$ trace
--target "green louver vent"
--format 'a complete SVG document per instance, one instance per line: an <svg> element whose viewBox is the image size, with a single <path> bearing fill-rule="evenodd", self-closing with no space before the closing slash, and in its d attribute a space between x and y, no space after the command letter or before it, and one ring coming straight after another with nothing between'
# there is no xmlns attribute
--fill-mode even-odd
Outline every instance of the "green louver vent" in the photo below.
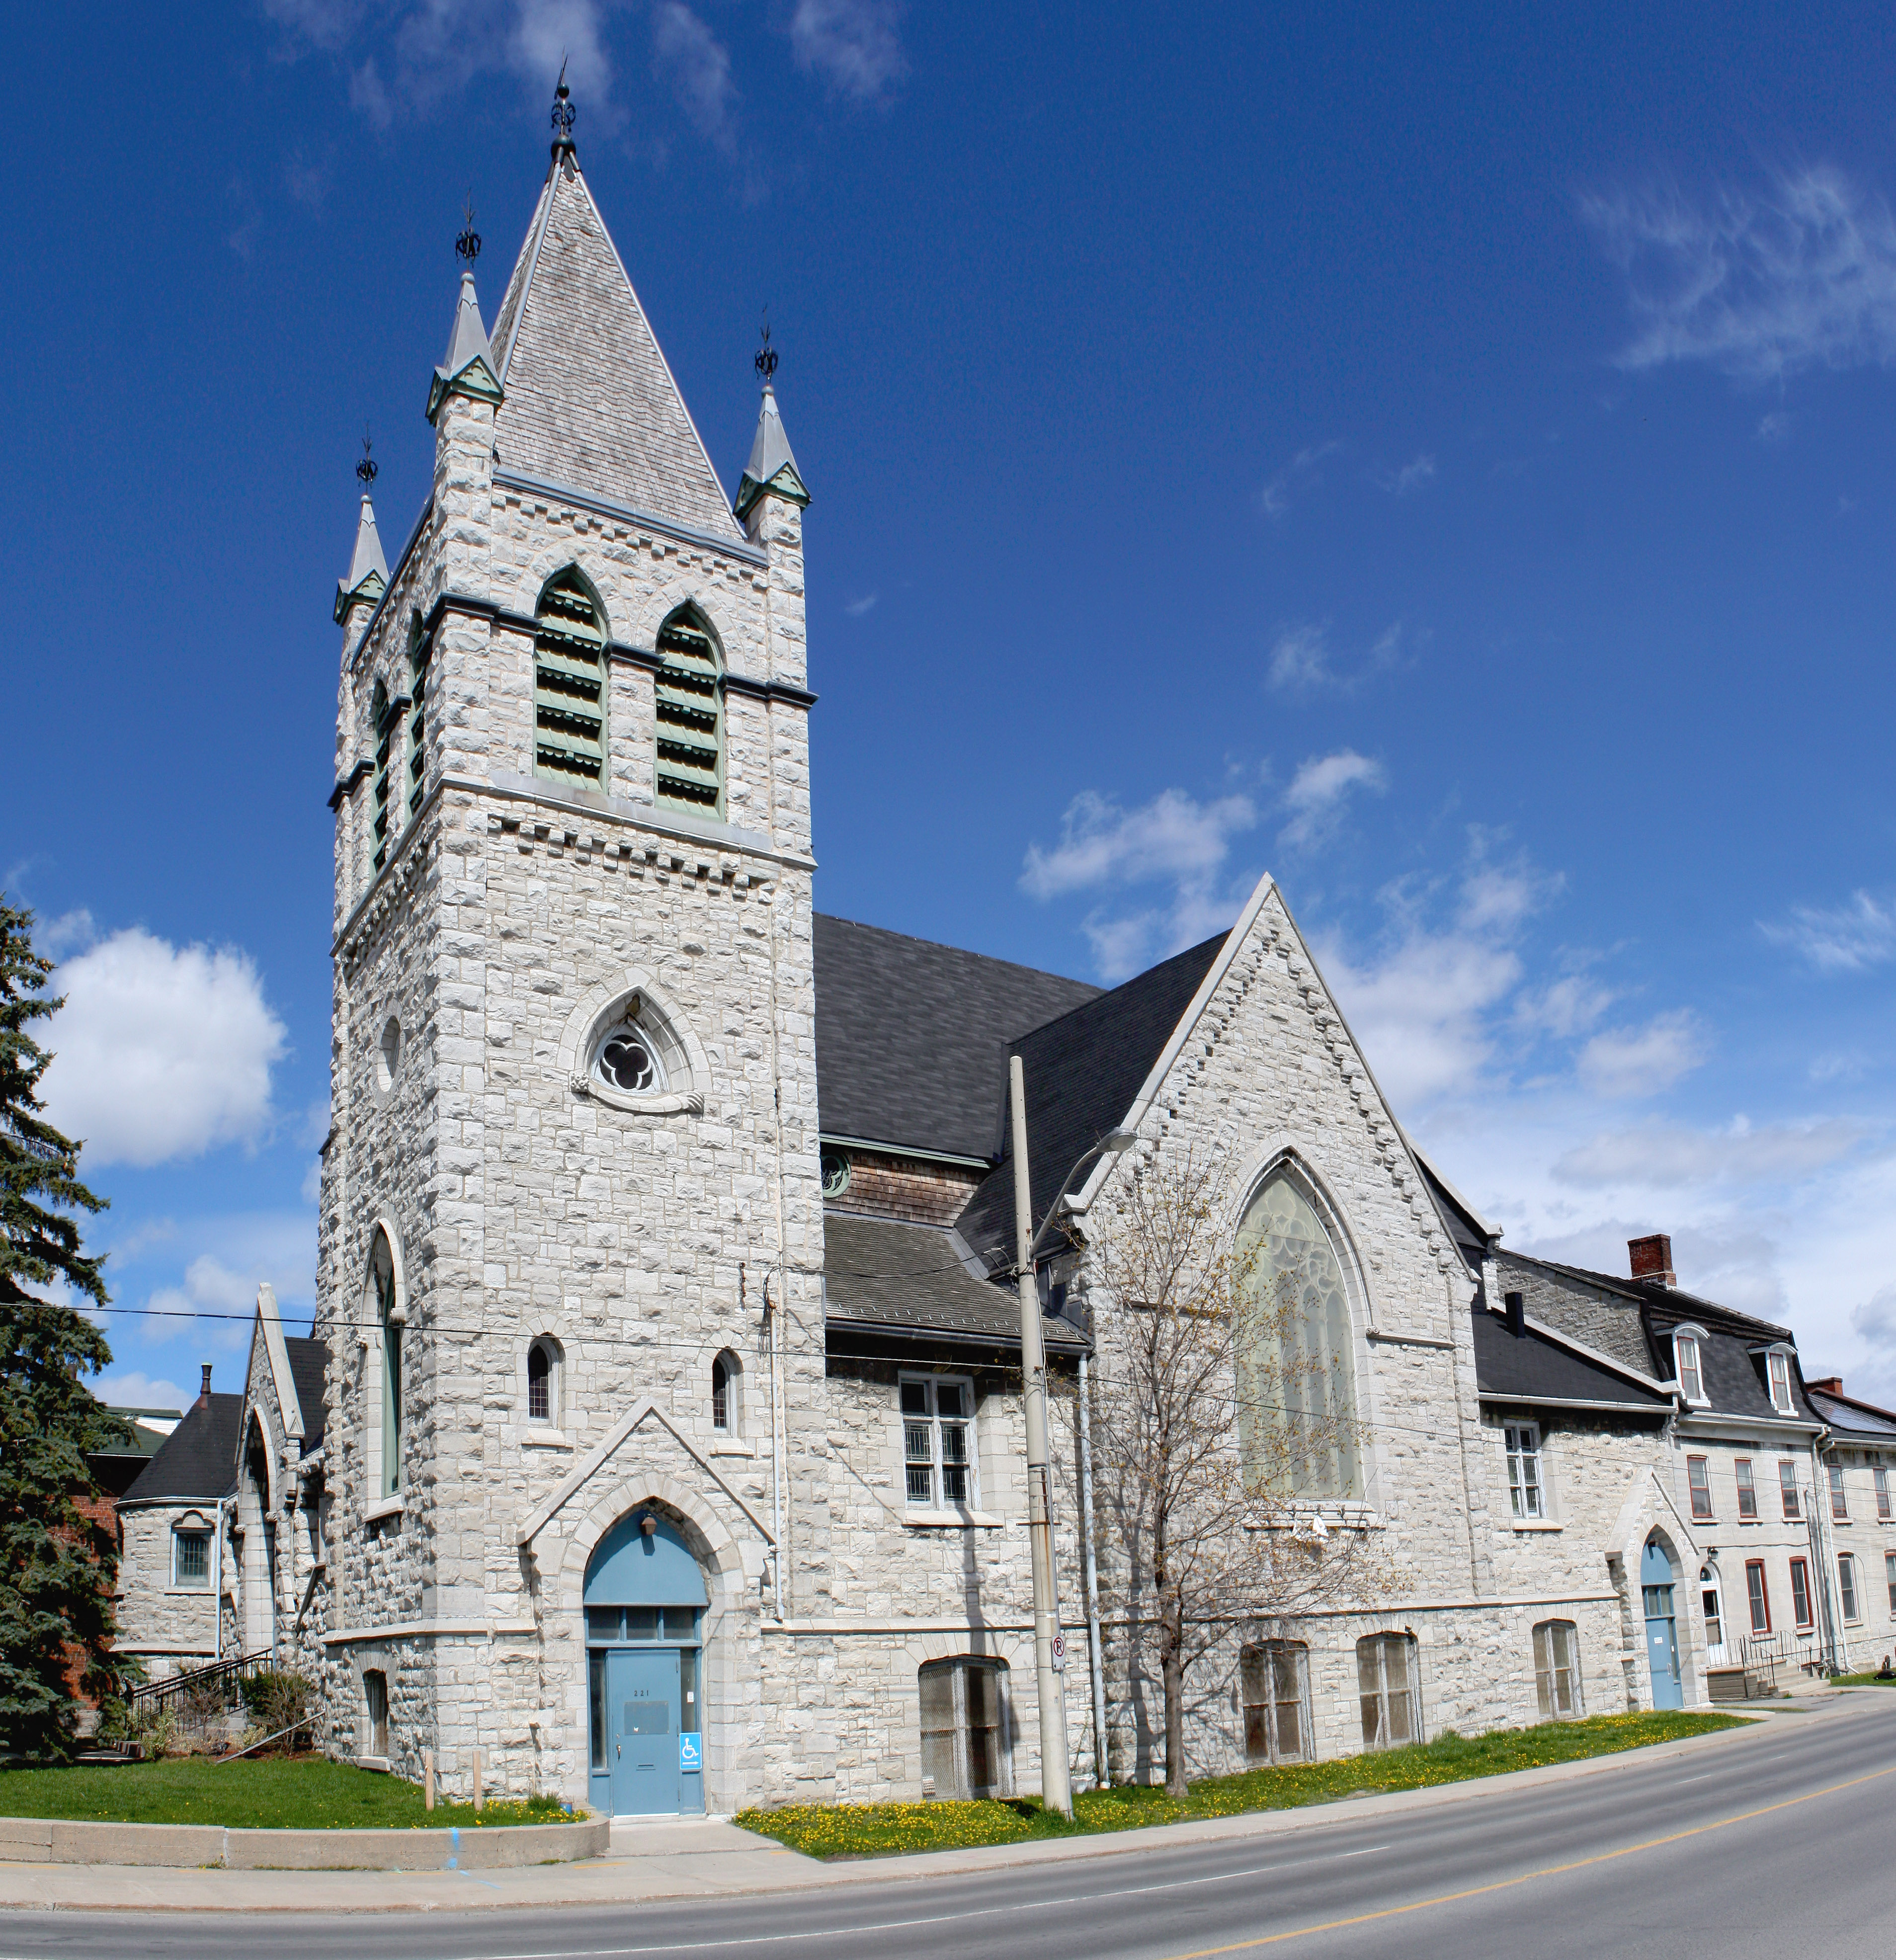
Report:
<svg viewBox="0 0 1896 1960"><path fill-rule="evenodd" d="M657 786L658 803L713 814L722 813L724 780L724 733L722 686L715 649L708 634L684 620L673 620L661 630L657 643L660 663L656 678Z"/></svg>
<svg viewBox="0 0 1896 1960"><path fill-rule="evenodd" d="M411 816L418 810L424 794L426 761L425 737L431 640L417 633L412 644L411 707L409 727L409 759L408 772L410 781L409 807Z"/></svg>
<svg viewBox="0 0 1896 1960"><path fill-rule="evenodd" d="M535 706L536 729L535 767L541 775L600 787L604 785L606 640L597 606L576 571L558 574L542 592L536 616Z"/></svg>
<svg viewBox="0 0 1896 1960"><path fill-rule="evenodd" d="M391 838L391 820L397 813L390 808L392 758L401 732L401 711L390 700L385 686L378 682L374 695L372 715L377 744L374 781L374 867L378 872L386 863Z"/></svg>

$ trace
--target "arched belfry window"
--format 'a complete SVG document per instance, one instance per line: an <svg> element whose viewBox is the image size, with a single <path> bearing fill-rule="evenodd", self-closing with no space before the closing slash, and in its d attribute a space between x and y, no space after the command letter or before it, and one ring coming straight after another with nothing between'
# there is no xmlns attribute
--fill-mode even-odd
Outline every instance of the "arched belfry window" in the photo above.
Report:
<svg viewBox="0 0 1896 1960"><path fill-rule="evenodd" d="M575 565L568 567L551 578L540 595L536 612L535 767L536 774L557 780L605 788L606 638L604 614L587 581Z"/></svg>
<svg viewBox="0 0 1896 1960"><path fill-rule="evenodd" d="M372 731L376 744L374 781L374 867L379 871L386 863L393 835L399 830L399 800L391 807L392 797L399 798L399 763L396 756L401 730L401 711L390 695L386 684L378 679L373 694L371 714Z"/></svg>
<svg viewBox="0 0 1896 1960"><path fill-rule="evenodd" d="M1331 1239L1302 1181L1287 1166L1272 1173L1254 1199L1239 1230L1239 1255L1249 1261L1238 1345L1240 1442L1247 1477L1255 1488L1288 1498L1350 1500L1363 1496L1355 1397L1352 1322L1343 1269Z"/></svg>
<svg viewBox="0 0 1896 1960"><path fill-rule="evenodd" d="M409 651L411 704L409 726L408 809L411 816L418 810L425 790L428 695L432 638L423 632L418 613L411 621Z"/></svg>
<svg viewBox="0 0 1896 1960"><path fill-rule="evenodd" d="M701 616L689 606L672 615L657 638L660 666L656 678L656 798L660 805L721 816L724 811L725 743L723 676L717 648Z"/></svg>

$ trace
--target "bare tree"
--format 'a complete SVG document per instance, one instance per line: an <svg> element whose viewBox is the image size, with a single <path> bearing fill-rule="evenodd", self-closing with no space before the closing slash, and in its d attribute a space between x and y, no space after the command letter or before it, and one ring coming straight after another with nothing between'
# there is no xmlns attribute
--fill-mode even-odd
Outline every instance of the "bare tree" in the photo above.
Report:
<svg viewBox="0 0 1896 1960"><path fill-rule="evenodd" d="M1155 1626L1164 1704L1166 1790L1186 1796L1184 1730L1187 1674L1193 1663L1245 1621L1290 1620L1371 1589L1382 1575L1360 1496L1358 1426L1338 1374L1350 1360L1307 1339L1308 1304L1297 1274L1272 1270L1261 1242L1232 1233L1224 1177L1215 1163L1191 1156L1137 1167L1082 1260L1098 1355L1093 1393L1102 1526L1109 1569L1116 1568L1134 1647Z"/></svg>

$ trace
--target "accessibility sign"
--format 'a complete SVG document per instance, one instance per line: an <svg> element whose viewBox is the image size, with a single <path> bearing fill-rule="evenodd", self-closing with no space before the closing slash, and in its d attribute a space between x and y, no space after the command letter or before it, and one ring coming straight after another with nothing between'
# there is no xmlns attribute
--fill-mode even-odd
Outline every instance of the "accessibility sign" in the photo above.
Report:
<svg viewBox="0 0 1896 1960"><path fill-rule="evenodd" d="M682 1773L694 1773L701 1771L701 1736L697 1732L681 1732L679 1737L679 1769Z"/></svg>

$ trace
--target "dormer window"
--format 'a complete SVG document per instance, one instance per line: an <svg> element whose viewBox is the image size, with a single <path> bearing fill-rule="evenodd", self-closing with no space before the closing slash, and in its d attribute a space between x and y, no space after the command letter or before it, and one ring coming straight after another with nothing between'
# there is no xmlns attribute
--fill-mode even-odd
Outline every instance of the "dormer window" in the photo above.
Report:
<svg viewBox="0 0 1896 1960"><path fill-rule="evenodd" d="M1681 1327L1674 1330L1675 1373L1681 1392L1688 1403L1701 1405L1708 1401L1704 1386L1700 1332Z"/></svg>
<svg viewBox="0 0 1896 1960"><path fill-rule="evenodd" d="M1770 1396L1774 1408L1786 1415L1793 1412L1788 1354L1780 1349L1774 1349L1767 1353L1767 1370Z"/></svg>

